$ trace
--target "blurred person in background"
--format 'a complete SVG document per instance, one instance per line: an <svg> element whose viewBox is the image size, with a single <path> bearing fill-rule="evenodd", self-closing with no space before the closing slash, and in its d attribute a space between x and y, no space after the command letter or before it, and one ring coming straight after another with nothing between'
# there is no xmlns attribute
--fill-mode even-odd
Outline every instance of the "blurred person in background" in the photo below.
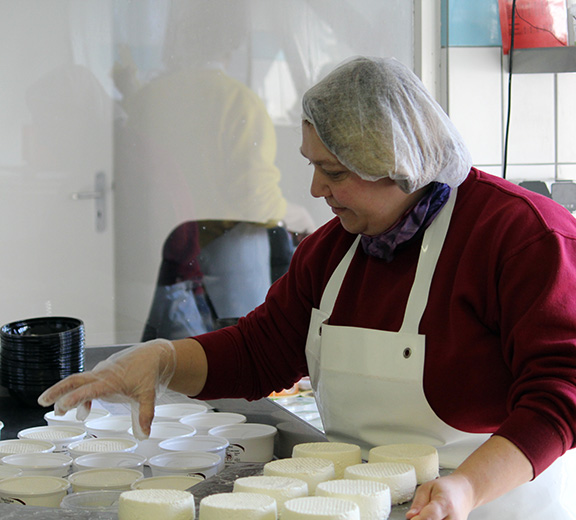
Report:
<svg viewBox="0 0 576 520"><path fill-rule="evenodd" d="M270 284L287 270L294 247L291 232L308 233L315 227L304 210L286 201L279 186L280 173L275 164L276 138L274 126L261 99L246 85L228 75L226 71L232 53L246 43L249 33L249 3L244 0L232 2L195 0L173 3L169 17L163 54L164 72L141 88L125 69L116 69L119 85L125 96L122 105L127 114L126 125L129 140L137 138L166 158L167 169L178 172L179 181L176 190L186 190L187 217L175 226L163 244L162 257L154 297L142 339L146 340L157 337L175 338L202 333L243 316L263 302ZM161 163L154 173L157 183L173 183Z"/></svg>

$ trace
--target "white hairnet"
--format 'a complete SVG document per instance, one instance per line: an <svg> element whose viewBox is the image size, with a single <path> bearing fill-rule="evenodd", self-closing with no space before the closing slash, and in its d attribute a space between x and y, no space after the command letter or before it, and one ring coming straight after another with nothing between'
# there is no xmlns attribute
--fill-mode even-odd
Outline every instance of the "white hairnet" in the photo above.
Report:
<svg viewBox="0 0 576 520"><path fill-rule="evenodd" d="M455 187L465 179L472 165L471 156L458 132L443 110L427 91L417 76L397 60L365 57L358 57L343 63L303 95L303 118L312 124L324 145L346 167L364 179L373 181L390 176L405 192L410 193L434 181Z"/></svg>

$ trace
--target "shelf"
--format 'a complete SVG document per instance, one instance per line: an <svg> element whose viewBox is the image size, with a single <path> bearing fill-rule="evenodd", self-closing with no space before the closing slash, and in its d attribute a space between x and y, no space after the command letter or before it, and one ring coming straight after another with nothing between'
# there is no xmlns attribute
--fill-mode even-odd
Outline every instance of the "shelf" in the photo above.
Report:
<svg viewBox="0 0 576 520"><path fill-rule="evenodd" d="M517 49L514 50L513 65L513 73L519 74L528 73L555 73L576 72L576 46L560 47L539 48ZM507 71L509 69L509 56L505 56L504 63Z"/></svg>

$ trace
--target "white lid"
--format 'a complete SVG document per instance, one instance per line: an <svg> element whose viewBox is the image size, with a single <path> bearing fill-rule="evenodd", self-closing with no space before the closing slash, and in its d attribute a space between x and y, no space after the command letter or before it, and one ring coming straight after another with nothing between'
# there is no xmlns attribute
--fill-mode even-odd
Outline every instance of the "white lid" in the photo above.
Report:
<svg viewBox="0 0 576 520"><path fill-rule="evenodd" d="M26 453L22 454L15 454L6 456L1 459L2 464L28 469L35 468L59 468L69 466L73 459L68 455L61 453Z"/></svg>
<svg viewBox="0 0 576 520"><path fill-rule="evenodd" d="M130 415L109 415L109 416L93 419L86 422L85 426L87 430L100 431L117 431L128 432L128 431L132 424L132 420Z"/></svg>
<svg viewBox="0 0 576 520"><path fill-rule="evenodd" d="M21 476L17 477L9 478L0 481L0 492L9 493L17 493L20 495L45 495L66 490L70 487L70 483L66 480L62 478L50 476Z"/></svg>
<svg viewBox="0 0 576 520"><path fill-rule="evenodd" d="M89 454L79 456L74 462L77 467L92 468L99 468L106 467L110 468L117 467L126 467L143 466L146 462L147 458L142 455L136 453L126 452L101 452L97 453L87 453Z"/></svg>
<svg viewBox="0 0 576 520"><path fill-rule="evenodd" d="M118 503L120 495L125 490L101 490L97 490L74 492L65 496L62 500L60 507L63 509L87 511L94 511L98 513L107 512L118 512Z"/></svg>
<svg viewBox="0 0 576 520"><path fill-rule="evenodd" d="M0 464L0 479L4 479L10 477L14 477L19 476L23 474L23 472L21 468L14 466L10 466L2 464Z"/></svg>
<svg viewBox="0 0 576 520"><path fill-rule="evenodd" d="M154 413L155 417L159 419L166 418L174 419L176 420L186 416L201 414L206 413L208 409L207 406L191 403L173 403L169 404L156 405Z"/></svg>
<svg viewBox="0 0 576 520"><path fill-rule="evenodd" d="M207 469L221 464L221 459L218 455L211 453L199 451L180 451L182 452L164 453L151 457L148 462L151 467L164 468L179 469L183 470L187 469L194 470Z"/></svg>
<svg viewBox="0 0 576 520"><path fill-rule="evenodd" d="M126 468L94 468L73 473L68 476L68 481L73 484L86 487L103 488L109 487L112 488L120 486L130 485L137 480L143 478L143 473L137 470Z"/></svg>
<svg viewBox="0 0 576 520"><path fill-rule="evenodd" d="M161 422L152 422L149 439L154 439L158 440L181 436L192 436L196 434L196 428L177 422L172 422L168 421L164 422L160 421ZM133 435L133 431L131 427L129 430L130 435Z"/></svg>
<svg viewBox="0 0 576 520"><path fill-rule="evenodd" d="M71 423L82 424L87 421L107 416L111 413L104 409L100 408L92 408L89 413L85 421L80 421L76 418L77 408L70 410L61 416L57 416L54 411L47 412L44 416L44 418L48 423L48 421L55 422L66 422Z"/></svg>
<svg viewBox="0 0 576 520"><path fill-rule="evenodd" d="M262 437L266 437L271 435L275 435L277 431L276 427L270 425L254 423L244 423L240 424L232 424L215 427L209 430L209 434L224 437L228 439L232 438L235 439L248 439Z"/></svg>
<svg viewBox="0 0 576 520"><path fill-rule="evenodd" d="M167 451L203 451L207 452L223 450L229 445L229 441L226 438L212 435L196 435L191 437L179 437L162 440L159 444L159 447Z"/></svg>
<svg viewBox="0 0 576 520"><path fill-rule="evenodd" d="M219 425L243 423L247 420L246 416L237 413L229 412L215 412L198 415L195 415L184 417L180 419L181 423L196 427L198 425L214 427Z"/></svg>

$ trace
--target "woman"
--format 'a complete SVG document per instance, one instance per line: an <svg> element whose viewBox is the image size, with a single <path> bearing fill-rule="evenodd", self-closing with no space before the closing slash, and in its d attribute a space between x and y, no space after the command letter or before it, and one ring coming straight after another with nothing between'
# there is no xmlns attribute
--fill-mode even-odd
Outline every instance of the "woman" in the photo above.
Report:
<svg viewBox="0 0 576 520"><path fill-rule="evenodd" d="M166 341L144 344L104 364L94 372L71 377L46 392L39 401L66 410L100 396L124 394L139 404L139 421L145 435L152 419L155 392L161 385L203 399L227 397L258 398L291 385L306 373L310 375L328 438L357 443L366 451L372 446L394 442L428 442L438 447L442 467L455 469L451 474L421 485L406 518L418 520L571 519L560 482L568 467L565 452L574 446L576 407L576 301L576 224L569 213L550 200L470 167L470 157L457 131L414 74L395 60L357 58L342 65L304 95L302 155L314 166L311 195L324 198L337 217L299 244L287 274L271 287L265 302L233 327L172 343Z"/></svg>

